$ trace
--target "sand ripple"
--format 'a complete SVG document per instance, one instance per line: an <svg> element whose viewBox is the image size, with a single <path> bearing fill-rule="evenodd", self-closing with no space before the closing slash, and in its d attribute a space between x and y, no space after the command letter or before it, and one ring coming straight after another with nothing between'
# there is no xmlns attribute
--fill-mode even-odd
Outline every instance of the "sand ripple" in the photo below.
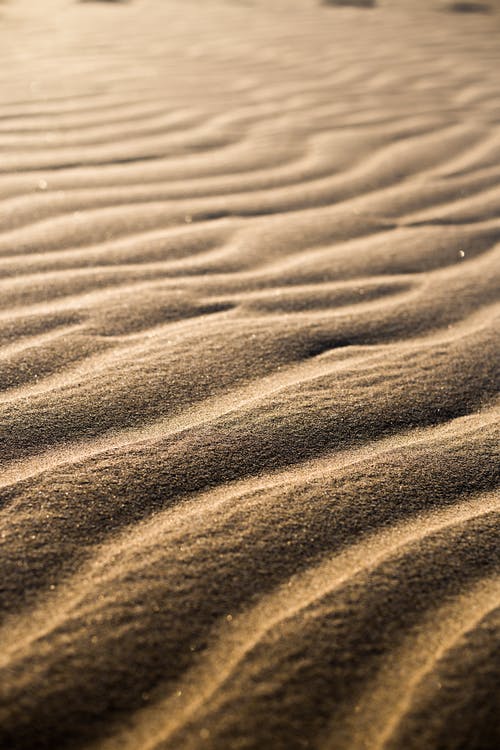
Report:
<svg viewBox="0 0 500 750"><path fill-rule="evenodd" d="M498 5L491 3L384 2L138 0L128 3L13 0L0 6L0 514L1 562L0 747L10 750L81 748L107 750L290 749L350 750L449 749L488 750L498 747L500 554L499 511L500 130Z"/></svg>

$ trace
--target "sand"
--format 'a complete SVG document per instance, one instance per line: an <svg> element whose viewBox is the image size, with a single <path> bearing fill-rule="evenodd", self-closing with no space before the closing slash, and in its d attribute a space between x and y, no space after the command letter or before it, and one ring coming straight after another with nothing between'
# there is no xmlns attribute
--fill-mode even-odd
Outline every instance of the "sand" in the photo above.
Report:
<svg viewBox="0 0 500 750"><path fill-rule="evenodd" d="M121 2L10 0L0 5L0 747L4 750L302 750L492 750L500 747L499 341L500 285L500 4L401 0L323 2L316 0L142 0Z"/></svg>

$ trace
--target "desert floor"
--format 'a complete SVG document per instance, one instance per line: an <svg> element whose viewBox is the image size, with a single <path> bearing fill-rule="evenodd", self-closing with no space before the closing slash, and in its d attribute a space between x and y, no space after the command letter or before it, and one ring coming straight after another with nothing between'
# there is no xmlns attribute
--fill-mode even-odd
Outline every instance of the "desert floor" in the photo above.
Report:
<svg viewBox="0 0 500 750"><path fill-rule="evenodd" d="M380 0L369 8L315 0L133 0L128 3L67 0L2 0L0 10L0 742L2 750L492 750L500 748L499 340L500 284L500 2L454 3L436 0Z"/></svg>

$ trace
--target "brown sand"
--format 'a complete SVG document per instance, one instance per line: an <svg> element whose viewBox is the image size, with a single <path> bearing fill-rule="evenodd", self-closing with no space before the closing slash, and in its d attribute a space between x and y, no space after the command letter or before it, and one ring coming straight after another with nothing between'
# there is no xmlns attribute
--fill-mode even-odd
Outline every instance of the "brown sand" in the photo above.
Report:
<svg viewBox="0 0 500 750"><path fill-rule="evenodd" d="M345 750L487 750L500 747L499 385L500 239L500 4L399 0L357 3L298 0L138 0L129 3L11 0L0 6L0 248L1 598L0 747L4 750L83 748L94 750L292 749Z"/></svg>

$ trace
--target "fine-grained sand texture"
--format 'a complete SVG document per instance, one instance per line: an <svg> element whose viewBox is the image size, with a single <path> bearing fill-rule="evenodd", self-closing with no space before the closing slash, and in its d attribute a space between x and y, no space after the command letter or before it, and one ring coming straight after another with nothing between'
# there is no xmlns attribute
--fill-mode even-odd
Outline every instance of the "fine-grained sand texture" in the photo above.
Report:
<svg viewBox="0 0 500 750"><path fill-rule="evenodd" d="M9 0L0 6L0 750L498 750L500 743L499 347L500 277L500 4L402 0L327 3L320 0L134 0L126 3L67 0Z"/></svg>

